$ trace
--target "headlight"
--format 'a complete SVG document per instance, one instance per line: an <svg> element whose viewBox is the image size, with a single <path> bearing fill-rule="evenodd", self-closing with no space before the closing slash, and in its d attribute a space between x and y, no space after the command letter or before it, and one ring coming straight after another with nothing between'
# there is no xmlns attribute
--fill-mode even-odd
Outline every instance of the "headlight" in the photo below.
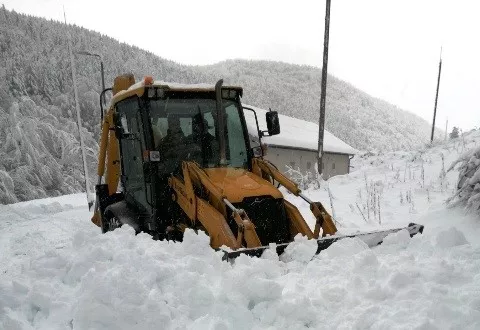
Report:
<svg viewBox="0 0 480 330"><path fill-rule="evenodd" d="M222 98L225 99L236 99L238 92L236 90L232 89L222 89Z"/></svg>

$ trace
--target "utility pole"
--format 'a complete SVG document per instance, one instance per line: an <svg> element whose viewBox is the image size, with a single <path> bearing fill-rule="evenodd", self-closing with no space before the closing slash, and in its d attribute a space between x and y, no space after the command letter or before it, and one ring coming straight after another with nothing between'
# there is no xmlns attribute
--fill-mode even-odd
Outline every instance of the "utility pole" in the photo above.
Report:
<svg viewBox="0 0 480 330"><path fill-rule="evenodd" d="M75 103L77 119L77 123L79 134L80 145L83 162L84 172L85 185L85 189L87 196L87 200L89 211L93 204L93 200L91 197L89 187L89 177L87 163L85 146L83 136L81 129L82 128L80 112L80 108L78 99L78 95L76 83L76 73L71 36L72 35L68 34L68 43L72 74L74 94ZM66 15L64 9L64 17L66 26L67 26Z"/></svg>
<svg viewBox="0 0 480 330"><path fill-rule="evenodd" d="M324 41L323 64L322 69L321 92L320 106L319 125L318 150L318 155L317 160L318 164L317 168L320 175L323 171L322 159L323 155L324 137L325 113L326 93L327 77L328 55L329 34L330 16L330 10L331 0L326 0L325 26L324 35Z"/></svg>
<svg viewBox="0 0 480 330"><path fill-rule="evenodd" d="M438 74L437 85L435 101L434 109L434 113L432 126L431 137L431 141L432 143L434 138L434 134L436 115L437 103L439 90L441 73L442 61L442 48L441 48L439 64L439 69Z"/></svg>

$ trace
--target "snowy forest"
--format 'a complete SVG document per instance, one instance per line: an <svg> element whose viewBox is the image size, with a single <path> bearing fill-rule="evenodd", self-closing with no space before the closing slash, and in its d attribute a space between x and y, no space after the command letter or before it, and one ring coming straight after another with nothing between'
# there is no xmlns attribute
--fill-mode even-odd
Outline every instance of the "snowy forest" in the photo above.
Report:
<svg viewBox="0 0 480 330"><path fill-rule="evenodd" d="M78 140L78 130L75 119L75 106L67 37L71 35L74 52L87 51L103 55L107 88L117 75L130 72L138 79L149 74L159 80L186 83L213 83L221 77L226 83L244 86L243 103L276 110L283 114L314 122L318 119L321 73L319 68L266 61L231 60L207 66L186 66L159 57L149 52L117 41L104 35L75 26L16 13L2 7L0 11L0 113L0 203L9 203L81 191L84 184L83 172ZM429 124L419 117L371 96L330 75L328 79L326 129L359 150L387 150L406 149L428 141ZM91 175L96 173L96 155L100 127L99 116L100 69L98 59L75 54L80 107Z"/></svg>

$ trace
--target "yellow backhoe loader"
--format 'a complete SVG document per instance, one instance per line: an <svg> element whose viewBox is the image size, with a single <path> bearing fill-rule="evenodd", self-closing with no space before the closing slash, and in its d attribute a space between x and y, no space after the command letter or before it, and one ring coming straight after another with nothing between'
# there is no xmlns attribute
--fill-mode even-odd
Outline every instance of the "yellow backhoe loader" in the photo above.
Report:
<svg viewBox="0 0 480 330"><path fill-rule="evenodd" d="M102 124L94 214L91 220L105 233L125 224L132 226L136 232L147 232L157 239L181 241L186 228L205 231L209 236L212 249L224 249L226 259L234 258L241 253L258 256L274 242L279 254L299 233L318 242L318 253L337 240L348 236L336 235L337 229L331 217L320 202L313 202L303 195L297 185L277 170L275 166L264 158L262 146L251 148L244 113L252 110L257 124L258 138L281 133L277 111L266 112L267 131L260 131L255 111L241 105L242 87L224 86L220 79L215 86L167 84L146 77L136 84L132 75L123 75L115 78L113 87L102 92L112 91L113 97L106 112L101 108ZM285 199L275 184L280 184L293 194L302 198L308 203L316 221L313 230L309 227L297 208ZM354 235L361 237L371 246L379 244L387 234L407 228L411 236L423 231L423 226L410 223L408 227Z"/></svg>

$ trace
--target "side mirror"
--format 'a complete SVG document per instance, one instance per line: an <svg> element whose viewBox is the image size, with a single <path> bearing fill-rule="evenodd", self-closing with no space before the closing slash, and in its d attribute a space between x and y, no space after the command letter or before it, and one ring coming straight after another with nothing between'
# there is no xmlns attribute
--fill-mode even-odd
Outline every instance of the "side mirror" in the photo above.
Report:
<svg viewBox="0 0 480 330"><path fill-rule="evenodd" d="M267 132L268 131L269 136L281 134L280 133L280 125L277 111L270 111L266 113Z"/></svg>

